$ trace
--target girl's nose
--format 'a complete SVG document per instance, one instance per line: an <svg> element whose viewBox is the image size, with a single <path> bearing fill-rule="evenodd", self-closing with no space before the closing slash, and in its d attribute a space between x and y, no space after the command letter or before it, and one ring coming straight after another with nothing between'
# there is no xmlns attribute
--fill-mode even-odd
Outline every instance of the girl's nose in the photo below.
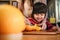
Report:
<svg viewBox="0 0 60 40"><path fill-rule="evenodd" d="M41 18L43 16L39 15L38 14L38 18Z"/></svg>

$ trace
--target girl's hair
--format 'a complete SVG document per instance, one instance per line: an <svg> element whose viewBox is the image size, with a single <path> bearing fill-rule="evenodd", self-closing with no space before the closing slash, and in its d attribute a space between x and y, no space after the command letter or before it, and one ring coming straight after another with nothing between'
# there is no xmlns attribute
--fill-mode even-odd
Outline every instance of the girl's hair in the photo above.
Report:
<svg viewBox="0 0 60 40"><path fill-rule="evenodd" d="M43 13L46 14L47 10L47 5L43 4L45 3L38 2L33 5L33 9L31 17L33 18L34 13L35 14L39 14Z"/></svg>

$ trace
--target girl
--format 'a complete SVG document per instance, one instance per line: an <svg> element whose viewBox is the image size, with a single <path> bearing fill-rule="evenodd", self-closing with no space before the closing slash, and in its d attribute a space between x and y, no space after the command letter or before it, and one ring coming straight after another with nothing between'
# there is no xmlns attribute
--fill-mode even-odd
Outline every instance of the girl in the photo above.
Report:
<svg viewBox="0 0 60 40"><path fill-rule="evenodd" d="M43 3L37 2L39 3L35 3L33 6L33 10L31 16L32 17L27 19L31 22L28 24L33 25L35 25L36 24L42 28L42 30L48 30L53 29L51 30L56 30L56 27L52 25L46 20L47 18L47 12L46 14L47 10L47 5L46 5Z"/></svg>

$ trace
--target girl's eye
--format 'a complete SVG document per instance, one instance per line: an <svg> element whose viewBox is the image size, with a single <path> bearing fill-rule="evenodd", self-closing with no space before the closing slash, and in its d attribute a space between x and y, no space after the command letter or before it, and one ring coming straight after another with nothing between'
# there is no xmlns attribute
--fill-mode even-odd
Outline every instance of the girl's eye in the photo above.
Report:
<svg viewBox="0 0 60 40"><path fill-rule="evenodd" d="M35 14L38 15L40 14Z"/></svg>
<svg viewBox="0 0 60 40"><path fill-rule="evenodd" d="M46 14L41 14L41 16L44 16Z"/></svg>
<svg viewBox="0 0 60 40"><path fill-rule="evenodd" d="M40 15L43 16L43 14Z"/></svg>

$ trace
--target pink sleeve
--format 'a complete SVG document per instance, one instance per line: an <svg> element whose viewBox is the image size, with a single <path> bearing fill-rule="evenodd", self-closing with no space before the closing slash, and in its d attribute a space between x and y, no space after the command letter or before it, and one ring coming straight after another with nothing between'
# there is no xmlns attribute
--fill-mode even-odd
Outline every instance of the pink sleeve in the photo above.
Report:
<svg viewBox="0 0 60 40"><path fill-rule="evenodd" d="M54 26L49 22L47 20L46 25L47 23L47 28L48 30L52 28Z"/></svg>

